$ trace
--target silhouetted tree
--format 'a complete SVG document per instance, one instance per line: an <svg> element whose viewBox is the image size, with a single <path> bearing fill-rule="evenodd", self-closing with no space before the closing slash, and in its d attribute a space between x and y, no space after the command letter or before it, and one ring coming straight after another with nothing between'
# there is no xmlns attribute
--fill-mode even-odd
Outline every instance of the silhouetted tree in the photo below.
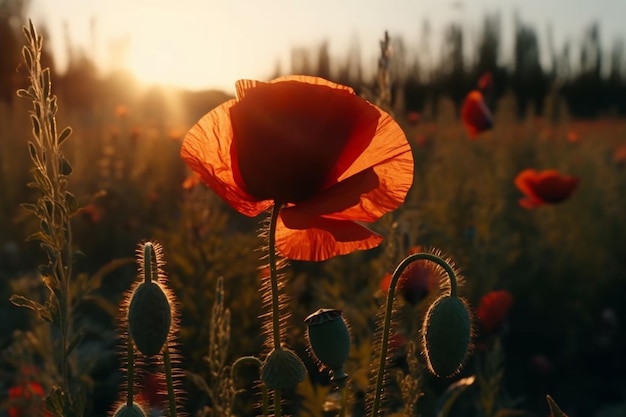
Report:
<svg viewBox="0 0 626 417"><path fill-rule="evenodd" d="M317 61L317 76L327 79L331 79L331 66L329 50L329 45L327 40L320 45L318 52Z"/></svg>
<svg viewBox="0 0 626 417"><path fill-rule="evenodd" d="M439 83L442 92L449 97L453 102L458 115L465 96L470 88L469 77L466 70L463 49L463 42L464 36L460 24L452 23L446 29L443 48L442 60L440 68L441 77Z"/></svg>
<svg viewBox="0 0 626 417"><path fill-rule="evenodd" d="M535 30L522 22L516 16L515 23L514 62L514 67L512 79L513 88L517 101L517 111L518 117L522 118L526 116L526 112L529 104L533 105L535 114L539 115L543 113L543 108L549 85L549 81L542 68L540 61L540 52L538 40Z"/></svg>
<svg viewBox="0 0 626 417"><path fill-rule="evenodd" d="M485 15L482 28L477 45L477 57L475 66L473 72L473 78L475 82L482 76L487 73L491 74L493 86L491 90L491 96L485 98L491 110L495 111L497 103L497 99L503 95L506 90L507 76L506 69L500 65L499 60L500 56L501 22L499 14Z"/></svg>

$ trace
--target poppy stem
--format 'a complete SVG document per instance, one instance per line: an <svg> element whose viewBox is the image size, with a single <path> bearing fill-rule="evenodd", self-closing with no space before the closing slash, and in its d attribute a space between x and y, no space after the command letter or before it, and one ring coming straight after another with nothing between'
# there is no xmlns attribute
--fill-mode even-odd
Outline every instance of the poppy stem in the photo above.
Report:
<svg viewBox="0 0 626 417"><path fill-rule="evenodd" d="M170 356L169 351L169 345L170 344L166 343L163 350L163 358L167 389L169 406L169 417L176 417L177 415L176 403L174 387L172 373L172 368Z"/></svg>
<svg viewBox="0 0 626 417"><path fill-rule="evenodd" d="M269 240L269 261L271 285L272 307L272 319L273 339L274 349L279 349L281 344L280 341L280 328L279 305L278 283L276 259L275 240L275 235L277 219L282 206L282 204L275 202L272 211L270 220L268 240Z"/></svg>
<svg viewBox="0 0 626 417"><path fill-rule="evenodd" d="M268 238L270 275L271 285L272 309L272 324L274 349L281 349L280 334L280 314L279 297L275 241L275 235L278 217L283 203L275 202L271 212ZM274 390L274 416L281 417L281 391L279 388Z"/></svg>
<svg viewBox="0 0 626 417"><path fill-rule="evenodd" d="M450 296L456 297L457 293L457 282L456 275L452 267L442 258L433 254L424 252L410 255L401 261L393 273L388 291L382 336L379 360L379 368L377 374L375 389L375 395L373 400L371 417L377 417L379 412L382 392L385 369L391 323L391 319L393 308L393 303L396 287L400 277L406 268L413 262L422 260L426 260L434 262L444 269L448 276L450 281Z"/></svg>
<svg viewBox="0 0 626 417"><path fill-rule="evenodd" d="M134 400L134 350L133 341L129 338L127 338L127 401L127 407L131 408L133 404ZM127 330L128 334L130 334L130 330Z"/></svg>

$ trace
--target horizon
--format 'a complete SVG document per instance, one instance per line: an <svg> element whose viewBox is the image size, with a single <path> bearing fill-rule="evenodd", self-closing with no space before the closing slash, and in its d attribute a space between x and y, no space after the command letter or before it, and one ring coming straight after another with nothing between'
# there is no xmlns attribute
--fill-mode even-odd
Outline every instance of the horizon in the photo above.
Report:
<svg viewBox="0 0 626 417"><path fill-rule="evenodd" d="M400 37L412 52L416 55L425 21L429 22L430 35L427 54L433 62L437 62L444 29L451 23L459 23L464 30L466 51L473 47L485 17L499 13L501 28L501 59L507 64L510 60L514 31L513 22L516 12L522 22L531 25L537 32L543 64L547 65L547 45L548 27L552 28L553 43L559 52L566 42L572 43L574 62L582 34L593 22L598 22L603 51L608 52L617 39L626 40L626 27L619 22L626 11L626 3L619 0L595 0L567 8L567 0L556 0L547 5L539 0L526 1L523 6L514 0L500 1L494 0L454 1L433 5L426 11L426 4L408 0L396 0L393 5L379 1L368 2L366 8L359 0L346 0L335 6L330 0L295 4L288 0L271 0L245 5L245 0L214 0L210 2L184 0L175 4L166 0L138 0L126 3L121 0L111 0L105 4L92 0L33 0L26 13L38 26L46 28L57 67L63 72L68 63L67 47L82 51L94 61L99 71L104 74L117 70L129 70L144 86L157 84L194 91L215 90L233 93L235 80L243 78L266 79L280 66L282 73L289 73L291 50L299 48L314 50L324 42L328 42L331 59L338 57L356 45L360 48L362 66L367 74L375 70L379 51L379 42L386 29L392 38ZM145 11L149 6L150 18L146 20ZM333 14L326 13L333 6Z"/></svg>

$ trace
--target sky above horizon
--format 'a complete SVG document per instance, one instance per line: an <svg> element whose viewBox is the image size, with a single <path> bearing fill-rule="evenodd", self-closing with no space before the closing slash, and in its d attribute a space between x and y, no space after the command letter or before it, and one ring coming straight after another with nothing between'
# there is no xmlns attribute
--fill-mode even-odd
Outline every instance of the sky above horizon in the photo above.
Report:
<svg viewBox="0 0 626 417"><path fill-rule="evenodd" d="M360 48L363 67L375 69L380 40L387 29L392 36L399 36L417 53L424 21L428 20L431 29L430 48L434 55L440 48L444 28L452 22L460 22L471 45L478 37L484 16L498 12L501 16L503 57L509 56L513 40L513 17L516 12L524 22L532 25L537 31L542 49L545 53L547 26L551 25L555 44L559 49L567 39L577 46L585 29L594 21L600 22L601 39L607 52L617 38L626 40L626 0L581 0L575 3L570 0L452 0L439 1L399 0L180 0L33 0L26 14L40 27L46 26L57 64L63 69L67 61L67 36L72 46L83 49L94 60L104 74L114 68L131 70L141 82L167 84L195 90L215 88L233 92L235 80L243 78L265 79L273 73L279 61L282 72L288 72L290 67L290 53L293 47L315 48L327 40L331 57L341 57L355 42Z"/></svg>

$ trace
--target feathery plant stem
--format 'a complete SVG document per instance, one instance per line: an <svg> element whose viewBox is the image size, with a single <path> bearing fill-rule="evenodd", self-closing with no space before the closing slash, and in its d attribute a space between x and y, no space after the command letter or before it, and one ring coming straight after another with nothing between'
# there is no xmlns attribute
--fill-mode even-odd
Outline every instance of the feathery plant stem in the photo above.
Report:
<svg viewBox="0 0 626 417"><path fill-rule="evenodd" d="M132 340L127 340L127 405L129 408L133 406L134 398L134 348Z"/></svg>
<svg viewBox="0 0 626 417"><path fill-rule="evenodd" d="M169 407L169 417L177 417L175 392L174 387L172 373L172 368L169 351L169 346L167 342L164 347L163 354L164 367L167 387Z"/></svg>
<svg viewBox="0 0 626 417"><path fill-rule="evenodd" d="M33 141L28 142L29 153L34 166L31 170L34 182L29 185L41 192L36 204L22 204L24 208L33 213L40 219L40 231L28 238L39 240L41 248L46 252L48 263L40 267L44 282L50 293L50 298L43 306L34 301L17 296L12 297L13 303L35 310L39 315L59 328L60 347L57 351L56 366L60 375L60 392L55 391L56 397L62 405L63 411L59 408L55 408L55 413L76 416L82 415L84 410L79 410L76 392L70 381L69 357L71 352L81 339L73 334L71 285L72 269L72 235L70 219L77 208L76 198L67 190L67 178L72 172L71 166L61 151L62 144L71 135L71 129L67 127L58 133L56 121L57 99L51 92L51 69L41 67L41 55L44 39L38 34L32 21L29 21L29 25L23 29L27 43L21 51L29 74L30 84L28 88L19 90L17 95L30 99L33 104L33 110L29 112L32 125Z"/></svg>
<svg viewBox="0 0 626 417"><path fill-rule="evenodd" d="M396 287L400 277L406 268L413 262L423 260L427 260L435 263L442 267L449 277L450 283L450 296L457 296L457 280L456 275L452 267L445 260L438 256L430 253L417 253L408 256L399 264L393 273L389 287L386 303L386 307L383 327L380 353L379 360L379 368L377 374L375 388L375 396L372 405L372 410L371 417L377 417L379 412L382 392L386 358L387 354L393 307L393 303Z"/></svg>
<svg viewBox="0 0 626 417"><path fill-rule="evenodd" d="M272 311L272 328L274 349L281 349L280 332L280 316L279 295L275 241L275 235L278 217L283 203L275 202L271 213L268 237L270 276L271 283ZM274 416L281 417L281 389L274 389Z"/></svg>
<svg viewBox="0 0 626 417"><path fill-rule="evenodd" d="M279 349L281 345L280 338L280 328L279 305L278 283L275 241L275 236L277 221L282 205L281 203L275 202L272 211L270 221L268 238L269 248L269 261L272 297L272 324L274 349Z"/></svg>

